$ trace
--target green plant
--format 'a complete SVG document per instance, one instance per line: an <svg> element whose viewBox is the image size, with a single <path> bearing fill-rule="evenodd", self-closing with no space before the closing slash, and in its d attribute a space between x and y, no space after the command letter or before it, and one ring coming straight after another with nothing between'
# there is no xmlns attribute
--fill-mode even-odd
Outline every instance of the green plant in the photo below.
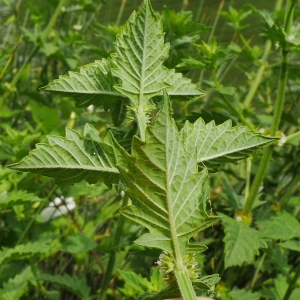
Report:
<svg viewBox="0 0 300 300"><path fill-rule="evenodd" d="M141 246L157 248L163 251L158 262L167 285L163 290L141 296L141 299L160 299L179 296L189 300L196 299L196 294L212 294L214 285L220 280L217 274L202 278L196 266L195 254L203 252L207 246L190 242L194 235L215 223L218 218L207 213L208 182L208 172L216 171L221 163L228 162L234 163L249 156L253 151L275 140L250 131L245 127L232 127L230 120L218 126L211 122L206 125L202 119L198 119L194 124L186 123L179 131L172 116L170 98L185 100L203 96L204 92L180 74L162 65L169 53L169 44L164 44L162 26L151 8L150 1L146 1L139 13L134 12L117 37L115 52L111 57L82 67L79 73L70 71L69 76L62 76L42 89L60 95L73 97L78 106L85 107L91 105L102 106L109 111L116 128L108 132L104 139L100 138L98 130L87 124L81 134L71 129L66 129L66 137L48 136L48 143L38 144L36 148L20 162L10 166L16 170L36 173L56 178L56 183L73 184L85 180L90 183L101 181L119 191L123 190L133 202L120 210L122 215L146 227L149 231L137 239L136 243ZM110 264L106 271L99 299L104 297L112 271L114 257L111 256ZM124 219L120 216L119 227L123 226ZM60 280L48 276L54 283ZM121 127L126 118L127 126ZM214 63L213 72L218 67Z"/></svg>

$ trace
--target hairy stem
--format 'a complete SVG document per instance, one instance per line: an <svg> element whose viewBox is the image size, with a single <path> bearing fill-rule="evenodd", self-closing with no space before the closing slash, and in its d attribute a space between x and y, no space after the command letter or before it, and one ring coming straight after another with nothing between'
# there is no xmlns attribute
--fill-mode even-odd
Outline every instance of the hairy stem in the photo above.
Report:
<svg viewBox="0 0 300 300"><path fill-rule="evenodd" d="M184 300L196 300L196 295L190 279L188 271L186 267L182 265L182 268L178 269L175 270L175 274L180 291L182 296Z"/></svg>
<svg viewBox="0 0 300 300"><path fill-rule="evenodd" d="M220 94L224 101L231 110L235 116L239 118L242 123L247 126L250 130L254 131L255 127L251 122L252 121L247 120L239 110L229 101L227 99L223 94Z"/></svg>

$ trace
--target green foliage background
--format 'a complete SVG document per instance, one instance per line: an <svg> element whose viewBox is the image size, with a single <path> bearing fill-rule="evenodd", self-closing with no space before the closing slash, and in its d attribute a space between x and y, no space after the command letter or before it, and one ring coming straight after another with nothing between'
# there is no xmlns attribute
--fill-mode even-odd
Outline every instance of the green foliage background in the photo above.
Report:
<svg viewBox="0 0 300 300"><path fill-rule="evenodd" d="M123 122L125 115L112 113L113 121L107 111L124 112L120 107L94 107L79 109L68 95L54 97L38 89L69 71L78 72L77 67L108 57L114 50L113 43L120 30L120 25L140 3L124 6L124 11L113 11L113 2L83 1L18 1L1 0L0 93L0 251L0 299L101 299L101 291L110 257L114 252L112 283L107 291L107 299L135 299L143 293L157 292L165 286L154 267L160 252L132 243L144 233L144 228L129 220L125 221L122 227L118 224L119 210L125 203L125 199L98 182L88 185L85 181L72 186L55 184L50 178L30 173L21 173L5 168L9 164L18 162L34 148L36 143L47 142L46 135L65 136L65 127L78 131L78 135L89 134L95 138L94 129L103 139L109 129L124 147L128 147L135 128ZM193 122L201 116L206 123L212 120L219 124L229 119L235 125L244 125L268 134L271 129L280 76L280 48L288 48L291 53L285 103L278 133L284 146L274 146L272 159L260 193L256 198L250 213L243 210L252 183L257 174L262 152L236 165L226 164L221 167L221 171L210 176L210 200L208 210L222 216L222 220L194 237L194 241L207 245L208 250L196 256L203 276L218 273L222 280L216 287L215 299L299 299L299 236L300 180L299 162L299 77L299 10L295 9L294 24L288 37L283 30L285 2L277 1L277 7L242 6L234 0L230 8L221 1L215 3L214 11L209 7L182 5L185 10L179 12L181 2L176 12L165 8L159 11L165 33L165 42L170 42L170 53L164 65L184 74L208 94L203 98L185 102L174 99L173 103L175 120L180 129L186 119ZM56 218L44 217L42 210L59 205L61 216ZM76 209L65 209L65 205L70 197L75 200ZM92 124L96 129L90 127L83 130L85 123ZM61 198L61 204L53 203L55 198Z"/></svg>

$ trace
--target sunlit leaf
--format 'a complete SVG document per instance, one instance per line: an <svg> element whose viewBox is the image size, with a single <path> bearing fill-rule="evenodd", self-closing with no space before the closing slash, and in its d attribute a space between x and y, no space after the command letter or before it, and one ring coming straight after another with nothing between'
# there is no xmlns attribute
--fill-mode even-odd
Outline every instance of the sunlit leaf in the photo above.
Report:
<svg viewBox="0 0 300 300"><path fill-rule="evenodd" d="M93 63L81 67L79 72L69 72L68 76L64 75L55 80L41 89L54 94L72 97L76 100L76 105L86 107L92 104L97 106L104 105L111 102L117 101L122 95L113 88L114 82L111 73L109 60L103 59L100 61L96 61Z"/></svg>
<svg viewBox="0 0 300 300"><path fill-rule="evenodd" d="M97 130L90 125L86 125L83 136L71 129L66 128L66 137L48 136L48 144L37 144L36 149L31 151L30 154L18 163L10 166L13 169L21 171L28 171L55 178L57 183L67 184L71 184L85 180L92 183L102 180L108 184L117 183L119 179L119 172L116 166L117 162L122 162L122 157L117 147L112 146L114 143L112 134L108 134L102 142Z"/></svg>
<svg viewBox="0 0 300 300"><path fill-rule="evenodd" d="M264 136L260 134L249 131L247 127L243 126L232 127L230 119L217 127L213 121L207 124L200 118L193 124L186 122L183 129L187 140L186 146L189 151L195 148L197 149L197 159L200 168L204 166L212 170L217 169L221 163L229 162L234 163L242 159L246 158L253 153L253 151L277 139L276 138Z"/></svg>

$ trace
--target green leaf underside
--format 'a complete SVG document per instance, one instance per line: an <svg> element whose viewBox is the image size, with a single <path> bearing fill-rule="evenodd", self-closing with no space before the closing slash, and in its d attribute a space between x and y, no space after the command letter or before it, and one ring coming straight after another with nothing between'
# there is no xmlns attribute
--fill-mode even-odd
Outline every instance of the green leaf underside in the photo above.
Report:
<svg viewBox="0 0 300 300"><path fill-rule="evenodd" d="M121 97L124 97L113 88L114 81L111 75L109 60L103 59L100 61L96 61L80 68L80 72L69 72L69 76L61 76L41 89L58 95L73 97L75 99L77 106L87 107L92 104L98 106L103 105L120 100Z"/></svg>
<svg viewBox="0 0 300 300"><path fill-rule="evenodd" d="M122 80L120 85L114 86L118 91L128 97L134 107L145 107L150 99L158 95L162 95L165 88L170 96L184 97L184 98L204 95L204 92L200 90L188 79L184 78L173 70L169 70L162 66L163 62L167 58L169 50L169 44L164 44L164 35L162 25L153 11L149 1L145 1L144 5L138 13L134 12L125 25L120 35L117 36L116 47L116 53L112 55L112 63L114 66L112 70L113 75Z"/></svg>
<svg viewBox="0 0 300 300"><path fill-rule="evenodd" d="M115 143L111 133L107 134L103 142L100 138L97 130L90 125L86 124L83 136L71 129L66 128L66 137L48 136L49 144L37 144L36 149L31 151L23 160L16 164L9 166L13 169L41 174L47 176L54 177L57 183L64 184L73 184L85 180L90 183L94 183L102 179L106 184L118 183L119 179L119 172L115 165L118 161L120 164L123 159L117 147L112 146Z"/></svg>
<svg viewBox="0 0 300 300"><path fill-rule="evenodd" d="M234 163L249 156L257 149L268 143L273 142L277 138L262 136L261 134L250 131L244 126L232 127L231 120L229 120L217 126L213 121L207 124L200 118L195 123L191 124L186 122L183 129L187 140L187 150L191 150L197 147L197 159L200 168L204 166L211 170L215 170L222 163L231 162L229 163Z"/></svg>
<svg viewBox="0 0 300 300"><path fill-rule="evenodd" d="M244 263L252 263L254 260L254 256L259 254L259 249L267 246L266 245L259 231L249 227L243 223L235 220L223 214L219 214L222 218L222 223L224 227L225 231L225 236L224 240L225 246L225 268L232 266L240 266Z"/></svg>
<svg viewBox="0 0 300 300"><path fill-rule="evenodd" d="M134 12L126 23L120 35L117 36L116 45L116 53L112 55L113 75L121 79L122 83L114 87L131 100L133 106L138 107L141 102L146 105L149 99L157 95L161 94L166 85L160 77L160 72L162 68L162 64L168 55L169 45L164 44L164 36L161 22L159 22L150 5L149 1L146 1L142 8L138 13Z"/></svg>
<svg viewBox="0 0 300 300"><path fill-rule="evenodd" d="M207 180L207 172L198 173L195 151L187 152L184 146L185 142L183 131L178 132L174 121L171 116L169 99L165 99L164 108L160 113L153 127L148 127L146 133L146 143L135 137L132 146L132 156L124 151L128 164L128 170L120 166L121 182L125 191L131 198L135 205L125 207L120 211L127 217L147 227L150 231L135 241L140 245L154 247L173 253L174 243L180 246L181 253L205 250L205 246L188 243L193 235L209 226L215 222L216 217L208 217L204 209L206 198L208 194Z"/></svg>
<svg viewBox="0 0 300 300"><path fill-rule="evenodd" d="M90 291L90 287L88 286L85 278L78 278L77 276L73 275L72 277L68 275L60 276L62 275L55 275L55 276L48 274L41 274L38 278L39 280L48 281L52 283L56 284L74 293L79 296L80 296L81 299L90 299L89 297Z"/></svg>

